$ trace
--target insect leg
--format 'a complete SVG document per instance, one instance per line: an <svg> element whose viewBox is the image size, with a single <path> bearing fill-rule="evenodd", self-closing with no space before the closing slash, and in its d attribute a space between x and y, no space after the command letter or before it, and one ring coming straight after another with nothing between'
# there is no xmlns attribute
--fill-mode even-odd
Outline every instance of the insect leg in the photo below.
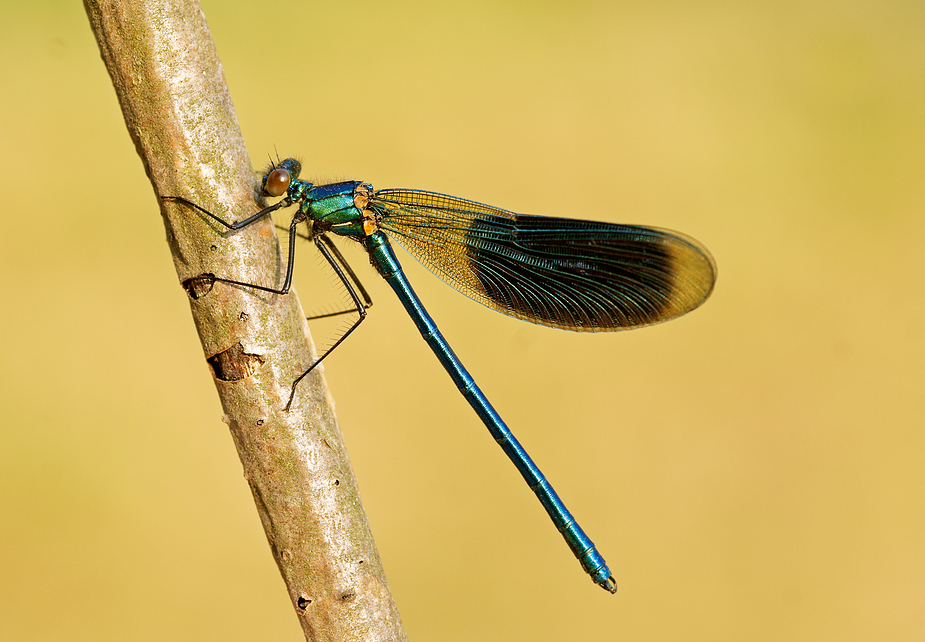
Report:
<svg viewBox="0 0 925 642"><path fill-rule="evenodd" d="M289 227L289 242L286 275L283 286L278 289L216 276L212 273L206 273L184 280L183 285L193 298L198 298L210 290L215 281L277 294L287 294L291 285L294 264L295 246L294 242L297 235L297 226L301 219L294 215ZM160 197L166 201L178 202L194 209L208 216L231 230L240 230L252 224L261 218L279 209L292 205L292 201L286 198L275 204L263 209L243 220L235 223L230 223L189 200L182 197L169 197Z"/></svg>
<svg viewBox="0 0 925 642"><path fill-rule="evenodd" d="M323 234L319 234L313 239L317 248L329 263L346 288L354 303L358 319L345 331L343 335L326 350L318 359L293 382L290 396L285 410L289 410L293 402L297 385L303 379L355 330L367 316L367 308L372 305L372 300L343 256L330 239ZM363 300L359 296L357 289L362 294ZM357 285L356 289L350 280Z"/></svg>

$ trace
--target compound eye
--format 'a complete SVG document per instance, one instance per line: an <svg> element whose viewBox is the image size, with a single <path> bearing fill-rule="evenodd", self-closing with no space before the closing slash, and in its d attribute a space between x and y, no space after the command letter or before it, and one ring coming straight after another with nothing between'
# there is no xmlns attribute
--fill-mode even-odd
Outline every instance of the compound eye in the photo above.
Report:
<svg viewBox="0 0 925 642"><path fill-rule="evenodd" d="M281 168L277 168L270 172L267 176L264 182L264 191L269 195L273 197L281 196L287 192L291 182L291 177L289 172L285 169Z"/></svg>

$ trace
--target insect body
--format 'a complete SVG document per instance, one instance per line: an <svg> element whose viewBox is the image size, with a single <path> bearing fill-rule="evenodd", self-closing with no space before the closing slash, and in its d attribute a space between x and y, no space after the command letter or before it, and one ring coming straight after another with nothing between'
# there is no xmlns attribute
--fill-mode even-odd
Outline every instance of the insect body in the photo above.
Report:
<svg viewBox="0 0 925 642"><path fill-rule="evenodd" d="M238 223L229 223L186 199L166 197L193 207L232 230L240 230L279 208L298 207L289 227L289 252L284 284L278 289L205 274L198 279L227 283L285 295L291 287L297 226L305 222L311 239L345 285L355 307L358 319L316 362L293 382L287 410L293 402L298 383L363 321L371 299L331 239L331 235L346 237L363 244L373 265L394 290L424 338L473 409L525 479L593 582L614 593L617 586L604 560L544 476L502 420L451 349L408 282L390 244L390 235L446 282L474 300L507 315L538 324L576 331L593 332L629 329L673 319L699 306L711 293L716 277L715 263L706 248L690 237L663 229L553 217L529 216L442 194L412 189L375 189L368 183L353 181L317 186L298 178L302 166L296 159L287 159L266 170L262 184L265 195L283 199Z"/></svg>

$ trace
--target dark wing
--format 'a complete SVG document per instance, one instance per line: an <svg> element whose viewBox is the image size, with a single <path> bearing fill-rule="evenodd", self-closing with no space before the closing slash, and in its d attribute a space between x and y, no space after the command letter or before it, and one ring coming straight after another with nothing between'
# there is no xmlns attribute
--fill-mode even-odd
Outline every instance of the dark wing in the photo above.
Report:
<svg viewBox="0 0 925 642"><path fill-rule="evenodd" d="M402 189L386 189L375 192L369 206L382 217L380 226L429 269L464 294L504 314L538 324L578 331L609 331L633 328L669 320L698 307L711 293L716 276L715 262L706 248L690 237L663 229L552 217L520 215L482 204L437 193Z"/></svg>

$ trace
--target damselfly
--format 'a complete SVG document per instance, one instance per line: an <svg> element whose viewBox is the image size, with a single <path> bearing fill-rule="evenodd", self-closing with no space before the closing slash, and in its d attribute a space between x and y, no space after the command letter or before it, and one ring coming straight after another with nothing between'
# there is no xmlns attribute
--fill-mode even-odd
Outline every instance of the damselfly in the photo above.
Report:
<svg viewBox="0 0 925 642"><path fill-rule="evenodd" d="M407 189L376 189L358 180L318 186L298 178L302 165L293 158L268 167L262 178L263 194L283 199L234 224L181 197L163 197L191 206L229 229L239 231L282 207L298 206L288 228L289 248L285 277L282 287L260 285L208 274L195 277L201 284L227 283L283 295L289 292L293 276L294 249L300 223L306 223L308 237L336 272L351 297L358 318L341 337L293 382L287 409L292 405L298 383L362 322L372 301L329 235L334 234L359 242L368 252L371 263L394 290L424 338L474 410L525 479L593 582L613 593L617 586L604 560L544 476L496 412L447 343L409 284L390 245L389 234L438 276L464 294L497 311L530 322L568 330L593 332L629 329L673 319L699 306L711 294L716 276L715 262L706 247L684 234L657 228L518 214L476 202L432 192Z"/></svg>

